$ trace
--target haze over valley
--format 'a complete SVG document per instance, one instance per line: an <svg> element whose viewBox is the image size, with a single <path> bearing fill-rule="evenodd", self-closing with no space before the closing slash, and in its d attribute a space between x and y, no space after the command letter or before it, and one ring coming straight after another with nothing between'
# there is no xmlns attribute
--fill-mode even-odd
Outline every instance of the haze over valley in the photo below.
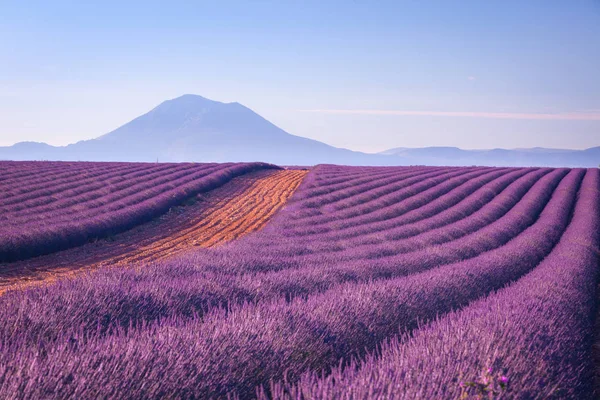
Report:
<svg viewBox="0 0 600 400"><path fill-rule="evenodd" d="M112 131L95 139L81 141L70 145L57 147L35 142L23 142L7 147L0 147L0 159L13 160L121 161L166 162L224 162L261 161L284 165L344 164L349 165L457 165L508 166L549 166L594 167L600 159L600 147L585 150L533 149L506 150L502 149L470 151L445 147L417 148L396 148L376 154L372 154L337 148L315 140L293 135L284 131L240 103L224 103L207 99L201 96L188 94L162 103L147 113Z"/></svg>

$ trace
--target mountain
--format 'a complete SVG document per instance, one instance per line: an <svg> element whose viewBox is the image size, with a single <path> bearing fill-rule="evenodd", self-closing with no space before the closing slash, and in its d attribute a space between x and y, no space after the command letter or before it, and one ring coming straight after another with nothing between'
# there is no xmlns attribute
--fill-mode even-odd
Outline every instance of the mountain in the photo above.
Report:
<svg viewBox="0 0 600 400"><path fill-rule="evenodd" d="M210 100L200 96L188 94L162 103L147 113L98 138L58 147L48 145L44 143L23 142L7 147L0 147L0 159L17 160L115 161L176 162L190 161L197 162L261 161L284 165L312 165L322 163L353 165L451 165L580 166L595 167L600 163L600 147L583 151L543 149L529 149L473 151L450 147L438 147L414 149L396 148L377 154L368 154L330 146L321 142L289 134L246 107L238 103L224 103Z"/></svg>
<svg viewBox="0 0 600 400"><path fill-rule="evenodd" d="M0 160L44 160L53 159L53 156L57 148L44 143L27 141L25 142L21 142L9 147L0 147Z"/></svg>
<svg viewBox="0 0 600 400"><path fill-rule="evenodd" d="M166 101L147 113L98 138L60 147L53 147L45 144L19 143L10 147L0 147L0 159L22 160L27 159L105 161L185 162L263 161L283 165L311 165L321 163L330 163L356 165L386 165L395 164L399 162L382 156L362 153L333 147L317 141L289 134L239 103L225 103L214 101L195 95L185 95Z"/></svg>
<svg viewBox="0 0 600 400"><path fill-rule="evenodd" d="M454 147L428 147L424 148L396 148L387 150L378 154L400 158L407 164L443 165L458 166L471 165L494 166L533 166L596 167L600 166L600 147L595 147L583 150L548 149L539 147L526 149L509 149L471 150L465 150Z"/></svg>

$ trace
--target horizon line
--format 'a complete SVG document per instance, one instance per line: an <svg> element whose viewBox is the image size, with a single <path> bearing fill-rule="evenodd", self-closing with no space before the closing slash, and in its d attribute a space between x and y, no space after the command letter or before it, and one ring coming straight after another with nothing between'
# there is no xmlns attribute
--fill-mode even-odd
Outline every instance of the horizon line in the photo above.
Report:
<svg viewBox="0 0 600 400"><path fill-rule="evenodd" d="M474 112L468 111L464 112L448 111L422 111L400 110L354 109L300 109L299 112L345 115L378 115L401 116L426 116L449 117L483 118L494 119L510 119L533 120L568 120L591 121L600 121L600 111L590 112L549 113L516 113L494 112Z"/></svg>

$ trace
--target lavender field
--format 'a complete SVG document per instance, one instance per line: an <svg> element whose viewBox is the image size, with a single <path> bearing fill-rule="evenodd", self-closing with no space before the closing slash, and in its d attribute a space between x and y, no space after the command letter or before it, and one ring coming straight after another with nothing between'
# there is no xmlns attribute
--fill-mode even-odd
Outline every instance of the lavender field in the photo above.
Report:
<svg viewBox="0 0 600 400"><path fill-rule="evenodd" d="M232 164L170 164L130 163L0 162L0 262L16 260L53 252L82 244L91 239L112 235L152 219L194 194L216 188L235 177L253 170L273 167L262 163Z"/></svg>
<svg viewBox="0 0 600 400"><path fill-rule="evenodd" d="M321 165L313 167L288 201L261 230L215 248L197 249L166 260L117 268L104 268L25 290L13 290L0 297L0 397L10 399L112 398L369 399L594 399L596 368L594 357L600 257L600 169L457 167L353 167ZM64 163L48 163L41 172L36 164L0 163L0 221L0 261L11 261L61 250L147 222L197 192L207 192L238 176L257 169L276 167L265 164L165 164L75 163L65 171Z"/></svg>

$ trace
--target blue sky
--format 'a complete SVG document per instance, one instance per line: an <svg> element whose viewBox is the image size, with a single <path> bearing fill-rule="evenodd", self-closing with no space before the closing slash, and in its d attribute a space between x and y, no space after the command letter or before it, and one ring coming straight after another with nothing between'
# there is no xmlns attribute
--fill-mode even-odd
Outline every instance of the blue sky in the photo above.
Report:
<svg viewBox="0 0 600 400"><path fill-rule="evenodd" d="M364 0L328 1L275 1L117 2L105 1L91 6L74 2L0 2L0 146L30 139L59 145L99 136L144 113L166 99L192 92L218 101L239 101L289 132L342 147L373 152L389 148L446 145L473 148L557 147L584 148L600 144L600 0L550 1L386 1Z"/></svg>

